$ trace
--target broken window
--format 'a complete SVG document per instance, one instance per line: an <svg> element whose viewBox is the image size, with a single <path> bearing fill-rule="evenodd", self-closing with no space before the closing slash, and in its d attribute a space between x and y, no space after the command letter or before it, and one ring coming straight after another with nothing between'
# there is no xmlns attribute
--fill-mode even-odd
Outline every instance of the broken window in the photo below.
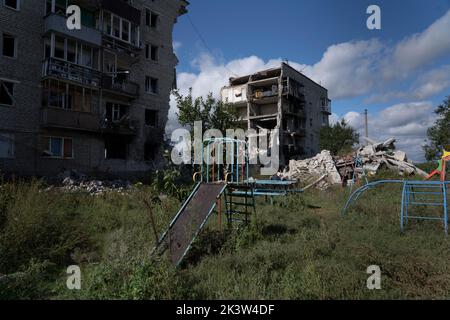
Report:
<svg viewBox="0 0 450 320"><path fill-rule="evenodd" d="M128 142L125 137L116 136L114 137L110 137L105 140L105 159L127 160L128 148Z"/></svg>
<svg viewBox="0 0 450 320"><path fill-rule="evenodd" d="M5 0L3 1L4 5L5 6L16 10L20 10L20 0Z"/></svg>
<svg viewBox="0 0 450 320"><path fill-rule="evenodd" d="M67 61L74 63L78 62L76 61L77 57L76 58L77 49L77 45L76 41L69 39L67 39Z"/></svg>
<svg viewBox="0 0 450 320"><path fill-rule="evenodd" d="M158 111L146 109L145 112L145 123L147 126L156 127L158 126Z"/></svg>
<svg viewBox="0 0 450 320"><path fill-rule="evenodd" d="M121 38L123 41L130 42L131 24L131 23L125 20L122 20L122 36Z"/></svg>
<svg viewBox="0 0 450 320"><path fill-rule="evenodd" d="M158 27L159 19L159 14L156 13L148 9L146 9L146 25L149 27L153 28L157 28Z"/></svg>
<svg viewBox="0 0 450 320"><path fill-rule="evenodd" d="M0 158L13 158L14 156L14 135L10 134L1 134L0 132Z"/></svg>
<svg viewBox="0 0 450 320"><path fill-rule="evenodd" d="M44 157L69 159L73 158L73 142L72 138L52 137L44 137L44 151L43 155Z"/></svg>
<svg viewBox="0 0 450 320"><path fill-rule="evenodd" d="M159 48L157 46L153 46L152 44L151 49L150 59L153 61L158 61L159 59Z"/></svg>
<svg viewBox="0 0 450 320"><path fill-rule="evenodd" d="M51 82L49 90L49 107L60 108L65 109L69 109L66 99L67 84L59 82Z"/></svg>
<svg viewBox="0 0 450 320"><path fill-rule="evenodd" d="M13 82L3 81L5 80L0 80L0 105L14 106L14 89L15 85Z"/></svg>
<svg viewBox="0 0 450 320"><path fill-rule="evenodd" d="M156 143L152 141L150 141L145 144L144 156L144 160L147 161L155 161L156 159L156 157L159 151L159 145Z"/></svg>
<svg viewBox="0 0 450 320"><path fill-rule="evenodd" d="M128 113L128 106L119 104L113 103L108 102L106 105L106 120L109 122L120 122Z"/></svg>
<svg viewBox="0 0 450 320"><path fill-rule="evenodd" d="M60 59L65 60L65 39L61 37L57 36L56 35L55 40L54 57Z"/></svg>
<svg viewBox="0 0 450 320"><path fill-rule="evenodd" d="M146 75L145 84L145 91L148 93L154 94L158 94L159 92L159 81L158 79L147 76Z"/></svg>
<svg viewBox="0 0 450 320"><path fill-rule="evenodd" d="M154 45L146 44L145 53L146 51L146 58L147 60L158 61L159 59L159 47Z"/></svg>
<svg viewBox="0 0 450 320"><path fill-rule="evenodd" d="M4 33L3 32L2 41L2 54L3 56L15 58L16 56L16 39L14 36Z"/></svg>

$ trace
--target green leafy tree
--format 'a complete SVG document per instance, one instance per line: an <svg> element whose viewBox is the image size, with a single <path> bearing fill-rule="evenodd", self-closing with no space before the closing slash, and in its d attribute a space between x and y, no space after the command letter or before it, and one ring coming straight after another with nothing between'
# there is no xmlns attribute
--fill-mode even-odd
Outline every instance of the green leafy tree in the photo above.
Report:
<svg viewBox="0 0 450 320"><path fill-rule="evenodd" d="M450 95L444 101L442 105L438 106L435 112L437 114L438 118L435 123L432 127L428 129L427 135L430 142L429 144L424 146L425 156L428 161L438 160L441 157L443 149L450 150Z"/></svg>
<svg viewBox="0 0 450 320"><path fill-rule="evenodd" d="M343 120L330 127L322 127L319 133L320 137L320 148L323 150L328 150L334 155L350 152L355 144L359 143L359 133L357 133L355 129L349 126L343 118Z"/></svg>
<svg viewBox="0 0 450 320"><path fill-rule="evenodd" d="M210 129L219 129L224 135L227 129L239 128L239 117L238 113L232 104L222 102L222 101L215 99L211 93L205 98L203 97L193 98L192 94L192 90L191 88L187 96L182 95L177 91L174 92L178 109L177 118L178 116L178 122L183 126L189 126L192 130L196 121L202 121L203 131Z"/></svg>

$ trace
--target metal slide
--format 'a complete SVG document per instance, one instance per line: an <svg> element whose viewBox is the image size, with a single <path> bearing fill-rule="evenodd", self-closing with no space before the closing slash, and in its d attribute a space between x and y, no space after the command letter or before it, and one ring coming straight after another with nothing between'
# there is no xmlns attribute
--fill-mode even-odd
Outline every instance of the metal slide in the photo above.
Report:
<svg viewBox="0 0 450 320"><path fill-rule="evenodd" d="M198 235L205 225L216 206L217 201L228 186L224 183L199 183L181 208L176 216L171 223L168 229L163 235L154 251L161 247L163 252L168 249L172 263L178 266L184 258Z"/></svg>

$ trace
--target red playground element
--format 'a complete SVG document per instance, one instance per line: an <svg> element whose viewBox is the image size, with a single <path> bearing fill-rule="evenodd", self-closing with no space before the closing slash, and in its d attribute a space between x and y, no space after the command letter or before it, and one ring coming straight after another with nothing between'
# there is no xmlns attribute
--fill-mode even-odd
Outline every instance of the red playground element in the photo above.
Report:
<svg viewBox="0 0 450 320"><path fill-rule="evenodd" d="M446 181L446 163L449 162L450 162L450 152L448 152L444 150L442 159L440 160L439 161L439 167L431 173L430 174L426 179L427 180L429 180L436 175L439 175L441 179L442 182Z"/></svg>

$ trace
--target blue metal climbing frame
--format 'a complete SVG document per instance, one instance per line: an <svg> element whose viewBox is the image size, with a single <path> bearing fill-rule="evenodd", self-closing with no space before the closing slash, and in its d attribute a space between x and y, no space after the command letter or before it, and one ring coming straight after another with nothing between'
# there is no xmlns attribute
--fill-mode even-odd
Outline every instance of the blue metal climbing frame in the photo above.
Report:
<svg viewBox="0 0 450 320"><path fill-rule="evenodd" d="M228 183L239 184L244 184L249 178L249 160L248 145L246 141L228 138L213 138L204 140L202 151L201 178L201 182L211 183L225 181Z"/></svg>
<svg viewBox="0 0 450 320"><path fill-rule="evenodd" d="M401 229L403 233L405 227L409 220L428 220L443 221L446 235L448 235L448 222L447 189L450 184L450 182L418 181L405 181L403 186L401 216ZM423 216L414 215L412 211L412 207L418 207L422 206L426 207L431 206L443 207L443 216L439 217Z"/></svg>
<svg viewBox="0 0 450 320"><path fill-rule="evenodd" d="M362 186L352 193L345 205L341 213L345 215L351 205L351 204L358 200L364 193L380 185L393 184L400 184L403 186L400 217L401 231L403 232L405 227L409 220L425 220L440 221L444 222L445 233L448 235L448 225L449 221L448 212L448 189L450 185L450 181L441 182L431 181L419 181L397 180L382 180L369 183ZM427 207L433 206L435 207L443 207L443 215L440 217L413 215L412 212L413 207L420 207L418 206Z"/></svg>

